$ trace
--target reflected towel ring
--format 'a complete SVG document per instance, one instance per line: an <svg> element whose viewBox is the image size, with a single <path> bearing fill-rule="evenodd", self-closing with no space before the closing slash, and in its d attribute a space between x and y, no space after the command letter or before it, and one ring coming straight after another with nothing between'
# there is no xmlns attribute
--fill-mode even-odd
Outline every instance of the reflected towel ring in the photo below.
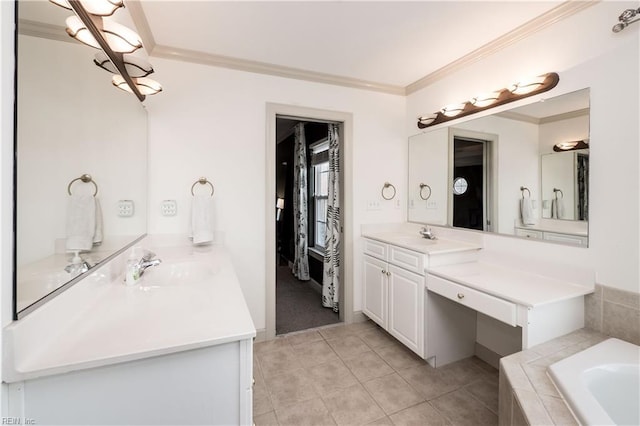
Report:
<svg viewBox="0 0 640 426"><path fill-rule="evenodd" d="M421 199L426 200L427 200L430 198L431 194L432 193L431 188L428 184L420 183L420 190L419 194ZM426 187L428 190L428 194L426 197L423 195L423 191Z"/></svg>
<svg viewBox="0 0 640 426"><path fill-rule="evenodd" d="M563 191L557 188L553 188L553 191L556 199L558 199L558 194L559 192L562 196L561 199L565 198L564 197Z"/></svg>
<svg viewBox="0 0 640 426"><path fill-rule="evenodd" d="M385 182L381 192L382 197L386 200L390 200L394 198L396 194L396 190L395 186L388 182ZM393 194L390 196L392 197L386 197L385 194L385 189L389 188L390 187L391 187L393 191Z"/></svg>
<svg viewBox="0 0 640 426"><path fill-rule="evenodd" d="M213 184L204 177L202 177L195 182L194 182L191 188L191 192L193 196L195 196L194 189L197 183L204 185L207 184L209 184L211 188L211 196L215 195L214 194L214 188Z"/></svg>
<svg viewBox="0 0 640 426"><path fill-rule="evenodd" d="M95 197L97 195L98 191L98 186L89 174L84 174L79 177L72 180L68 185L68 195L72 195L71 191L71 187L73 183L79 180L83 182L84 183L91 183L94 185L95 189L93 196Z"/></svg>
<svg viewBox="0 0 640 426"><path fill-rule="evenodd" d="M531 196L530 190L527 187L521 186L520 189L522 193L522 197L523 199L525 198L524 191L527 191L528 195L527 199L528 198L532 197Z"/></svg>

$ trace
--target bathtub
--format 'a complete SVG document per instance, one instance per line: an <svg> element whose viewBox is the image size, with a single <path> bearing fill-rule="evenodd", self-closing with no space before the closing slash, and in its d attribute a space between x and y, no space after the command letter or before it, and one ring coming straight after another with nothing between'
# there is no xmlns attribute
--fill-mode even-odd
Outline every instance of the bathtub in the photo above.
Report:
<svg viewBox="0 0 640 426"><path fill-rule="evenodd" d="M640 347L618 339L611 338L550 366L547 371L549 376L563 397L579 423L583 425L640 425Z"/></svg>

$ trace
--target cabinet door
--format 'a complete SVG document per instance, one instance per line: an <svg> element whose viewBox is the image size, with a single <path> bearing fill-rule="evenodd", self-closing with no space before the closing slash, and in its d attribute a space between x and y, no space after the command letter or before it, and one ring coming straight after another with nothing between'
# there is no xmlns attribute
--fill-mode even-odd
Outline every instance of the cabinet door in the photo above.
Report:
<svg viewBox="0 0 640 426"><path fill-rule="evenodd" d="M371 319L385 329L387 328L387 304L388 300L387 293L387 276L388 268L387 263L364 254L363 271L363 312Z"/></svg>
<svg viewBox="0 0 640 426"><path fill-rule="evenodd" d="M413 351L422 357L424 353L423 334L424 318L424 277L391 265L389 269L389 308L388 331L395 337Z"/></svg>

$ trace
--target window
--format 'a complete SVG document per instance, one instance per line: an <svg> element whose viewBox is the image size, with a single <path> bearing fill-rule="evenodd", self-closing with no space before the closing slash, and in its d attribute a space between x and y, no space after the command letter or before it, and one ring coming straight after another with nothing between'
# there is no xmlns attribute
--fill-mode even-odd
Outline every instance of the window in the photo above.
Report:
<svg viewBox="0 0 640 426"><path fill-rule="evenodd" d="M310 186L312 189L312 209L310 209L310 218L309 223L313 225L313 247L324 252L325 244L328 197L329 162L328 159L328 142L326 139L311 145L311 156L312 172L310 175L312 182Z"/></svg>

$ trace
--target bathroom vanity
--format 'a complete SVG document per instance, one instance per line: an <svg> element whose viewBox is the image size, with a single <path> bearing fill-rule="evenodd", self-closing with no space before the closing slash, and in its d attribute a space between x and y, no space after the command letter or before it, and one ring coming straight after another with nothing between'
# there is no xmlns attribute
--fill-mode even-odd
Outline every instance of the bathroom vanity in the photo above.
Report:
<svg viewBox="0 0 640 426"><path fill-rule="evenodd" d="M147 237L138 244L154 251L163 263L147 270L137 285L124 286L124 265L130 252L126 251L96 270L81 282L22 319L5 328L3 378L9 385L9 416L32 420L39 424L252 424L252 348L255 329L231 263L223 248L215 246L196 248L184 237L182 245L156 238Z"/></svg>
<svg viewBox="0 0 640 426"><path fill-rule="evenodd" d="M522 350L584 327L584 295L592 293L594 287L512 268L507 265L483 262L479 255L483 244L447 239L426 240L420 237L415 226L409 224L394 231L363 230L363 313L377 323L413 351L437 367L477 354L479 350L487 352L490 363L497 365L498 357Z"/></svg>

